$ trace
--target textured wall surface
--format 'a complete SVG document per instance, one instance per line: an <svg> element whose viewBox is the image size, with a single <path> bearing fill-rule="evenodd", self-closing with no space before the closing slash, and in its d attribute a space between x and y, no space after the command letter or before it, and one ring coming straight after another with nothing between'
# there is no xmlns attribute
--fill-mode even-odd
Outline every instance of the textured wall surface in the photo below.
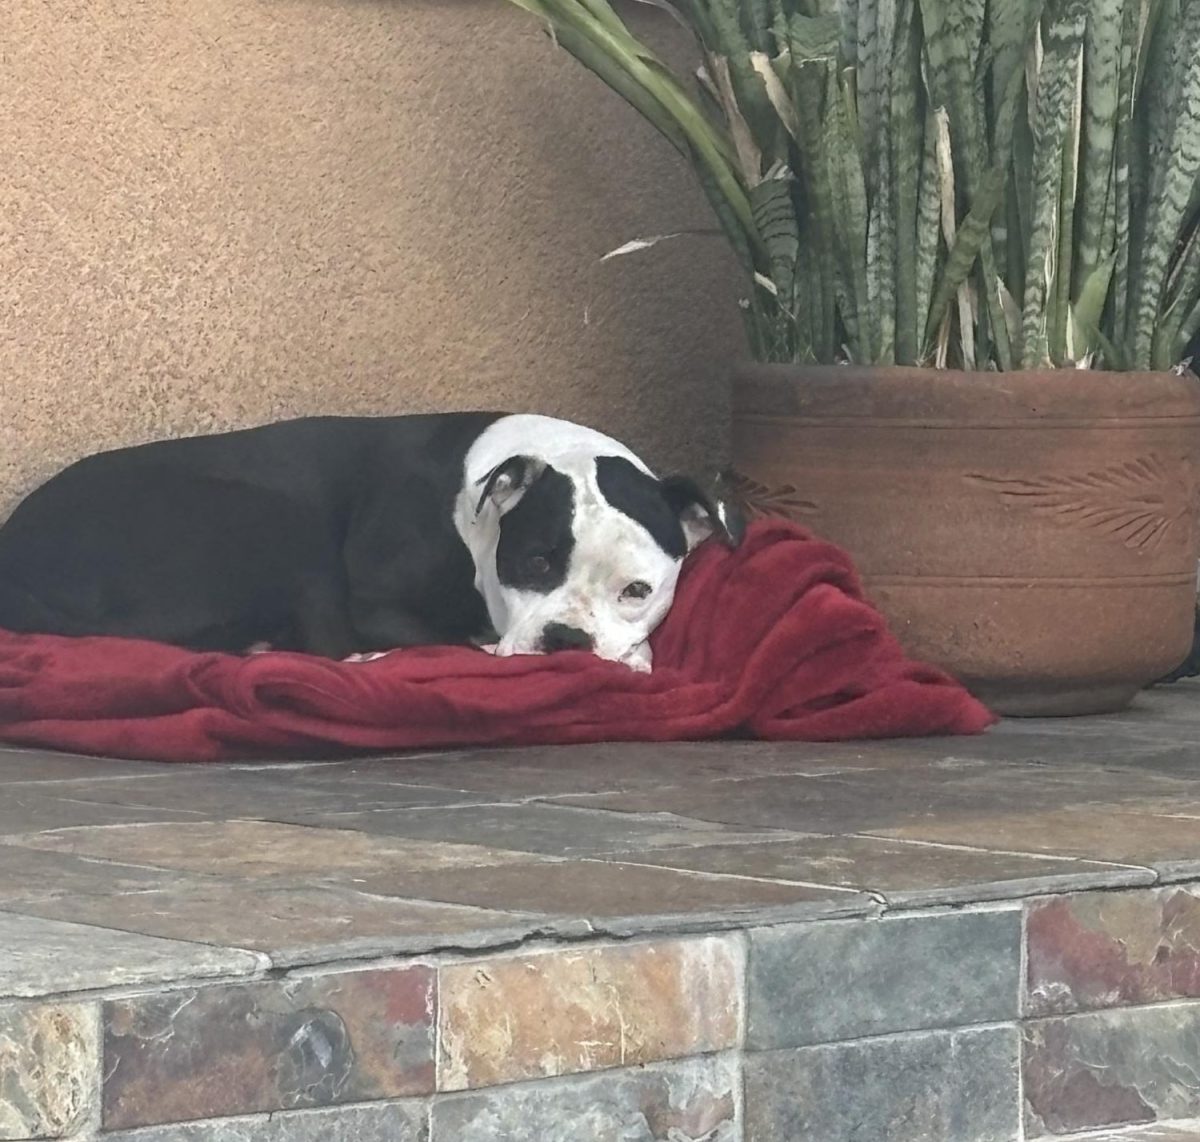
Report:
<svg viewBox="0 0 1200 1142"><path fill-rule="evenodd" d="M695 466L718 457L726 437L726 362L741 350L733 281L720 240L699 236L601 266L598 256L631 237L712 223L685 167L637 116L501 0L24 0L5 0L0 40L0 512L34 483L81 453L155 437L214 430L315 412L382 413L465 407L527 408L584 420L622 436L664 466ZM671 23L654 11L630 14L670 51L685 47Z"/></svg>

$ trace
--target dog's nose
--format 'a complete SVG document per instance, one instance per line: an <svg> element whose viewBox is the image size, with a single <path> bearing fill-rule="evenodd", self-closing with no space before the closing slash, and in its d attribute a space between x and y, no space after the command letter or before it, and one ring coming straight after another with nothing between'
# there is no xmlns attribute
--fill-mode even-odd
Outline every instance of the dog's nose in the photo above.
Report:
<svg viewBox="0 0 1200 1142"><path fill-rule="evenodd" d="M582 629L553 621L544 627L541 639L542 649L548 653L567 650L593 650L594 642L592 636Z"/></svg>

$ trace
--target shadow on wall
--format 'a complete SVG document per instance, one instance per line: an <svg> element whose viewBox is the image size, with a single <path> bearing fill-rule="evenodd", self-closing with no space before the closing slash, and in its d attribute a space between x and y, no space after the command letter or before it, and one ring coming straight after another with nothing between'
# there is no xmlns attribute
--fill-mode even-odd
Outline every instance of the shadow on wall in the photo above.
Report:
<svg viewBox="0 0 1200 1142"><path fill-rule="evenodd" d="M587 421L623 437L665 466L692 466L721 460L727 432L726 363L742 346L724 243L699 237L601 265L599 255L635 236L711 224L684 164L622 102L549 42L532 21L499 0L202 0L82 0L65 11L37 0L8 0L5 68L0 75L0 122L6 160L0 190L0 512L35 482L82 453L159 436L209 431L316 412L381 414L435 408L493 407L535 409ZM656 41L686 52L684 36L660 13L638 11L633 23L653 22Z"/></svg>

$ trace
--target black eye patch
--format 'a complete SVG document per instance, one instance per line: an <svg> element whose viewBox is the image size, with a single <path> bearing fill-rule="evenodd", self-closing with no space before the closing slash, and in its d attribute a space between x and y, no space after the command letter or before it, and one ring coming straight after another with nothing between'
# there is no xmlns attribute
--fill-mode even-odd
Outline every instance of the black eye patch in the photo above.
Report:
<svg viewBox="0 0 1200 1142"><path fill-rule="evenodd" d="M574 485L567 476L548 466L541 478L528 489L514 508L502 517L496 558L498 579L503 586L546 594L562 585L566 579L571 555L575 545L573 526L575 511Z"/></svg>
<svg viewBox="0 0 1200 1142"><path fill-rule="evenodd" d="M671 557L681 559L687 552L687 541L678 515L669 504L660 481L642 471L624 457L600 456L595 460L597 483L600 491L609 504L642 525L662 550Z"/></svg>

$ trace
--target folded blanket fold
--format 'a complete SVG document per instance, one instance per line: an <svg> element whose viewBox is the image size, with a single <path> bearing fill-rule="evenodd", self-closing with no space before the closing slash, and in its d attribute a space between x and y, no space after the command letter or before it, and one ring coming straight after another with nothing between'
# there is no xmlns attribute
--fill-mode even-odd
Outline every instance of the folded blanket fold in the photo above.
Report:
<svg viewBox="0 0 1200 1142"><path fill-rule="evenodd" d="M786 522L754 523L737 551L707 542L687 560L671 613L652 639L655 670L646 675L582 652L500 659L466 646L406 649L369 662L344 663L284 652L242 656L193 652L144 641L0 633L0 738L13 743L130 758L191 761L338 750L385 751L438 746L545 744L627 740L691 740L731 736L814 741L981 732L994 720L985 708L942 671L909 660L867 600L847 554Z"/></svg>

